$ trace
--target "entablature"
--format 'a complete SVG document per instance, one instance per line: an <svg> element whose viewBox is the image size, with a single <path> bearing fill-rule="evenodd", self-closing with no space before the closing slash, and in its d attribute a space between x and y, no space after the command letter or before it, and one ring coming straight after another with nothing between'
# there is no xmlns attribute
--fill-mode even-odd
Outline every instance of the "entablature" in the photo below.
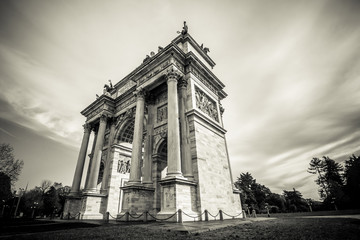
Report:
<svg viewBox="0 0 360 240"><path fill-rule="evenodd" d="M82 111L81 110L81 114L87 118L87 122L90 122L96 119L100 116L103 115L112 116L114 112L115 108L115 103L113 98L104 94L105 95L102 95L86 108Z"/></svg>

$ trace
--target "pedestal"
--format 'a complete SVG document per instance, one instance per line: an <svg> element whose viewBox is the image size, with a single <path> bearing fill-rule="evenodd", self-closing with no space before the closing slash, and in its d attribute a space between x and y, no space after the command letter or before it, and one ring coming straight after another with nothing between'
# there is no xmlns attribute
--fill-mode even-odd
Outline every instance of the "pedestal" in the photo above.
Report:
<svg viewBox="0 0 360 240"><path fill-rule="evenodd" d="M131 217L130 215L137 216L144 213L144 212L148 212L153 213L154 188L147 187L143 186L133 185L128 185L130 186L120 187L123 191L123 197L122 212L117 216L121 216L127 212L131 213L130 214L129 219L131 221L141 221L144 219L142 218ZM124 222L126 219L124 217L119 220Z"/></svg>
<svg viewBox="0 0 360 240"><path fill-rule="evenodd" d="M198 213L196 206L196 188L197 184L195 182L191 181L181 178L166 178L159 181L161 188L161 211L157 214L157 218L162 219L167 218L171 216L180 209L182 210L182 219L179 219L179 215L177 214L165 221L175 222L179 222L179 220L186 221L199 221Z"/></svg>
<svg viewBox="0 0 360 240"><path fill-rule="evenodd" d="M80 209L81 215L81 219L104 219L106 209L102 209L102 206L105 206L104 201L106 201L107 196L102 194L100 194L84 193L81 204L81 211Z"/></svg>
<svg viewBox="0 0 360 240"><path fill-rule="evenodd" d="M66 199L63 212L63 217L66 218L70 215L70 217L74 217L78 215L81 210L82 196L78 195L75 196L69 195Z"/></svg>

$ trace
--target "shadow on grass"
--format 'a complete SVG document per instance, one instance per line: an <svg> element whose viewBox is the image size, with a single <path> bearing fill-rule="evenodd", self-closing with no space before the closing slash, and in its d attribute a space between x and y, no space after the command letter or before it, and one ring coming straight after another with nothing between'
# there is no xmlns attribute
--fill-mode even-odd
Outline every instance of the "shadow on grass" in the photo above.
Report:
<svg viewBox="0 0 360 240"><path fill-rule="evenodd" d="M42 220L20 219L7 219L0 221L0 236L15 235L17 234L32 233L63 230L69 229L84 228L90 228L97 227L100 225L86 222L71 222L63 221L65 222L56 221Z"/></svg>

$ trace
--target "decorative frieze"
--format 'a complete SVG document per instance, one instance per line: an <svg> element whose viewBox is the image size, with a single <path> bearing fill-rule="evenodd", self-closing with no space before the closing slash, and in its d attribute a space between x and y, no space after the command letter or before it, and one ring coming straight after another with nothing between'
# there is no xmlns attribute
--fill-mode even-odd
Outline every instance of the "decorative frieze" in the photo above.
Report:
<svg viewBox="0 0 360 240"><path fill-rule="evenodd" d="M216 103L207 95L197 87L195 85L196 107L206 114L207 115L216 121L219 121L218 117L218 113Z"/></svg>
<svg viewBox="0 0 360 240"><path fill-rule="evenodd" d="M148 80L152 77L154 76L164 69L170 64L170 60L168 60L166 61L155 68L144 76L139 80L139 85L140 85Z"/></svg>
<svg viewBox="0 0 360 240"><path fill-rule="evenodd" d="M189 71L195 75L207 88L213 92L218 96L218 92L214 86L207 80L202 76L202 74L193 67L191 66L189 66Z"/></svg>
<svg viewBox="0 0 360 240"><path fill-rule="evenodd" d="M119 97L120 96L126 92L134 86L136 85L136 82L129 80L128 82L117 91L117 97Z"/></svg>
<svg viewBox="0 0 360 240"><path fill-rule="evenodd" d="M116 110L117 112L120 111L130 105L136 102L136 100L135 96L132 96L132 97L122 103L116 107Z"/></svg>

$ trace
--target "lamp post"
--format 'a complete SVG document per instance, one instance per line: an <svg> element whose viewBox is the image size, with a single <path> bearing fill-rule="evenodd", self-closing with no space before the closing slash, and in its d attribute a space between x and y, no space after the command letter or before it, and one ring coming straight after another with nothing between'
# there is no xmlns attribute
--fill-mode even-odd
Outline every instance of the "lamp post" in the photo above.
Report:
<svg viewBox="0 0 360 240"><path fill-rule="evenodd" d="M1 215L2 218L4 215L5 201L6 200L2 200L3 205Z"/></svg>
<svg viewBox="0 0 360 240"><path fill-rule="evenodd" d="M17 212L19 205L22 194L22 192L25 190L23 188L19 188L19 192L18 199L16 207L14 214L14 218L16 218Z"/></svg>
<svg viewBox="0 0 360 240"><path fill-rule="evenodd" d="M32 210L32 213L31 218L34 218L36 209L38 205L38 202L34 202L32 208L31 206Z"/></svg>

